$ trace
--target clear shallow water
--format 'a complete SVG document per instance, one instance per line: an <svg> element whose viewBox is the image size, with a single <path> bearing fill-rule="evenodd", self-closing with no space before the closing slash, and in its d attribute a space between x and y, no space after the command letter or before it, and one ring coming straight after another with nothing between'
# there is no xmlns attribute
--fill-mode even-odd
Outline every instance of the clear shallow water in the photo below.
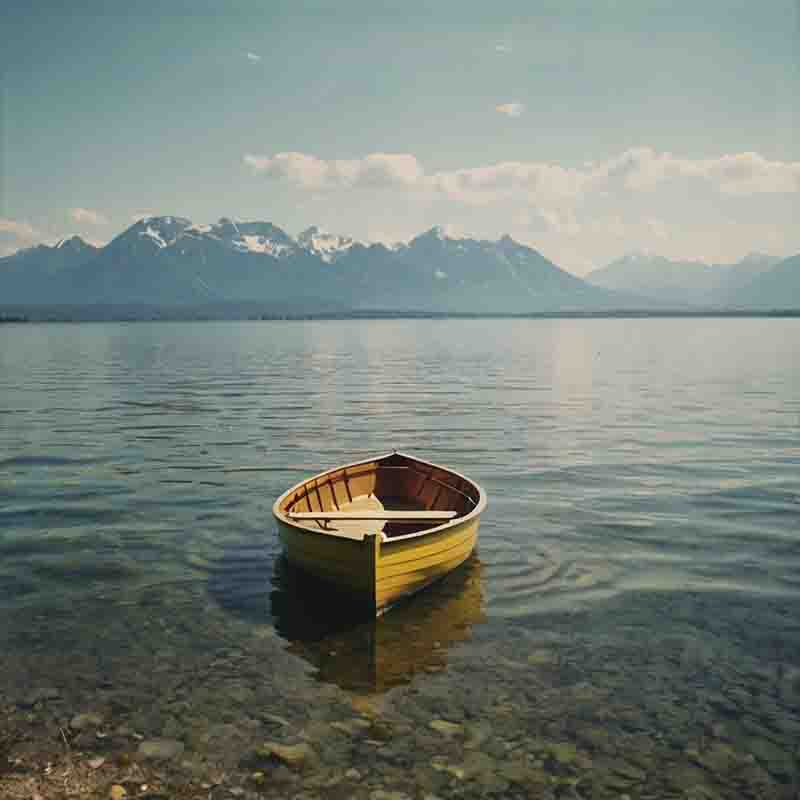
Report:
<svg viewBox="0 0 800 800"><path fill-rule="evenodd" d="M581 796L760 796L793 797L798 781L800 670L800 322L796 320L653 320L474 320L1 326L0 337L0 644L4 656L0 701L16 711L31 708L42 730L89 707L99 707L121 751L136 744L123 730L177 739L187 747L175 773L187 781L216 766L234 771L248 791L280 794L318 779L349 793L389 787L409 793ZM490 495L475 557L460 574L376 624L333 613L282 561L270 512L272 499L309 472L395 447L453 466L481 483ZM271 788L254 784L247 754L260 739L311 742L320 758L310 776L285 770ZM390 737L342 732L354 713L392 729ZM437 719L462 726L456 734L429 727ZM351 787L343 775L349 766L363 773ZM43 687L58 695L30 705Z"/></svg>

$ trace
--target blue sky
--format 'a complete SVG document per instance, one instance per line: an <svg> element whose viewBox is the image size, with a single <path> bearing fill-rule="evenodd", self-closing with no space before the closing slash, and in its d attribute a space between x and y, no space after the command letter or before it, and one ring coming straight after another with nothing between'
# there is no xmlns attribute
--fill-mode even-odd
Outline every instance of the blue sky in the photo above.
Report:
<svg viewBox="0 0 800 800"><path fill-rule="evenodd" d="M797 0L673 2L630 0L583 2L252 2L206 3L82 3L80 11L46 3L8 5L0 36L2 79L0 117L0 253L75 232L95 242L107 241L144 213L178 214L203 223L224 216L269 220L293 233L313 223L363 240L399 240L439 223L458 233L493 238L507 232L579 275L631 250L648 250L679 258L732 261L755 249L785 256L800 251L800 9Z"/></svg>

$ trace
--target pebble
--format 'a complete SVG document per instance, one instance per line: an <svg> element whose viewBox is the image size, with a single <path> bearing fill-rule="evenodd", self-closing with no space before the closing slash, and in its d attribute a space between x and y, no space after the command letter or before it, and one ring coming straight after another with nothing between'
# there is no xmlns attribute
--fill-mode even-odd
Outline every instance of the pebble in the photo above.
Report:
<svg viewBox="0 0 800 800"><path fill-rule="evenodd" d="M531 652L528 656L528 664L535 666L552 666L558 664L558 653L543 649L539 649Z"/></svg>
<svg viewBox="0 0 800 800"><path fill-rule="evenodd" d="M312 747L306 743L300 743L293 745L283 745L272 742L266 742L258 751L259 755L273 756L292 768L299 768L316 759L316 754Z"/></svg>
<svg viewBox="0 0 800 800"><path fill-rule="evenodd" d="M430 728L448 737L456 735L461 733L463 729L461 725L443 720L437 719L429 723Z"/></svg>
<svg viewBox="0 0 800 800"><path fill-rule="evenodd" d="M378 716L382 711L382 705L383 701L380 697L370 696L364 696L356 695L351 698L351 706L357 713L369 716Z"/></svg>
<svg viewBox="0 0 800 800"><path fill-rule="evenodd" d="M290 727L290 722L280 716L264 712L265 713L260 714L260 718L266 722L276 724L285 727Z"/></svg>
<svg viewBox="0 0 800 800"><path fill-rule="evenodd" d="M571 742L559 742L557 743L551 743L547 748L550 755L558 762L565 765L571 764L577 760L578 756L577 748Z"/></svg>
<svg viewBox="0 0 800 800"><path fill-rule="evenodd" d="M456 765L449 764L445 759L440 756L435 756L431 761L431 767L435 770L441 772L447 772L462 781L465 777L465 771L463 768Z"/></svg>
<svg viewBox="0 0 800 800"><path fill-rule="evenodd" d="M81 731L90 727L98 727L102 724L103 720L101 716L95 713L90 712L86 713L77 714L69 721L69 726L72 730Z"/></svg>
<svg viewBox="0 0 800 800"><path fill-rule="evenodd" d="M43 688L38 688L29 693L26 697L21 700L20 705L24 707L32 707L38 703L60 698L60 693L58 689L49 687L45 687Z"/></svg>
<svg viewBox="0 0 800 800"><path fill-rule="evenodd" d="M646 773L641 769L625 761L619 761L613 765L613 771L618 775L635 782L643 782L646 778Z"/></svg>
<svg viewBox="0 0 800 800"><path fill-rule="evenodd" d="M88 765L91 769L96 770L100 768L105 762L105 757L97 757L89 760Z"/></svg>
<svg viewBox="0 0 800 800"><path fill-rule="evenodd" d="M166 739L155 739L142 741L138 748L138 754L145 759L160 760L168 760L176 757L182 754L184 750L184 744L176 740Z"/></svg>
<svg viewBox="0 0 800 800"><path fill-rule="evenodd" d="M336 721L331 723L331 727L352 736L371 727L372 723L367 720L359 718L354 718L347 721Z"/></svg>
<svg viewBox="0 0 800 800"><path fill-rule="evenodd" d="M117 784L113 784L110 789L109 796L110 800L123 800L127 795L126 790L121 786Z"/></svg>

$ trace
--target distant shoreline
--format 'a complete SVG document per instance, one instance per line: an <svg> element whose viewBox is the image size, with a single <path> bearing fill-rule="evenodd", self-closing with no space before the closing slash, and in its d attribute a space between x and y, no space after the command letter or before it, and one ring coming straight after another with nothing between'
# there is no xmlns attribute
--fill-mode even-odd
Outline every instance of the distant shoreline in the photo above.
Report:
<svg viewBox="0 0 800 800"><path fill-rule="evenodd" d="M207 308L159 308L153 307L129 308L103 307L97 308L53 307L0 309L0 324L34 323L137 322L268 321L295 321L459 319L609 319L756 318L800 318L800 309L747 310L743 309L679 309L649 310L645 309L584 311L570 310L531 312L524 313L425 311L403 310L396 311L376 310L321 311L277 310L266 311L226 309L221 307Z"/></svg>

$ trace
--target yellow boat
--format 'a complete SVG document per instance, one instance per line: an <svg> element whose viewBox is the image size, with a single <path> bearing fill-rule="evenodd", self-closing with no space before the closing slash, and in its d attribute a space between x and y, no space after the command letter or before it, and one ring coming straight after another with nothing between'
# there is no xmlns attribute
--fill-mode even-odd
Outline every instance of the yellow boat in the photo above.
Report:
<svg viewBox="0 0 800 800"><path fill-rule="evenodd" d="M486 495L479 485L450 469L397 452L332 469L296 484L275 501L273 510L289 562L344 589L357 593L377 616L402 599L421 590L463 563L475 548L480 517L486 506Z"/></svg>

